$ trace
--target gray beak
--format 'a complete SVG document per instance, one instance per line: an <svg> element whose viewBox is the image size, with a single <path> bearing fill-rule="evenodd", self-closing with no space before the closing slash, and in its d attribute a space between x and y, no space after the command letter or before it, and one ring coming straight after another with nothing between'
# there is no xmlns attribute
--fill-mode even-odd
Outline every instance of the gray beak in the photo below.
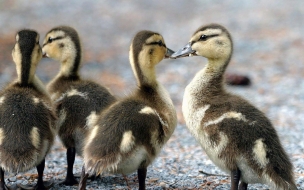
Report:
<svg viewBox="0 0 304 190"><path fill-rule="evenodd" d="M178 50L178 51L173 54L172 54L170 58L175 58L173 59L177 58L186 57L190 55L190 54L194 54L195 56L195 50L192 50L190 41L186 46Z"/></svg>
<svg viewBox="0 0 304 190"><path fill-rule="evenodd" d="M167 49L165 56L165 60L167 58L171 58L171 57L174 52L174 51L168 48Z"/></svg>

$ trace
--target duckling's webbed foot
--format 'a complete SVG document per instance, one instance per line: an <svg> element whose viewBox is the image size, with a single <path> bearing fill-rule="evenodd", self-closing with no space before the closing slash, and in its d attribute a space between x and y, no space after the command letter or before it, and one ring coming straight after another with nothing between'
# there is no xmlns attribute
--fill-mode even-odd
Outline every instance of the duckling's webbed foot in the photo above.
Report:
<svg viewBox="0 0 304 190"><path fill-rule="evenodd" d="M60 184L68 186L72 186L76 184L78 184L78 182L74 176L73 174L71 175L67 175L65 179L65 180L59 182L59 184Z"/></svg>
<svg viewBox="0 0 304 190"><path fill-rule="evenodd" d="M4 179L4 171L0 166L0 190L6 190L7 187L6 187Z"/></svg>
<svg viewBox="0 0 304 190"><path fill-rule="evenodd" d="M247 188L248 184L244 182L241 182L239 186L239 190L247 190Z"/></svg>
<svg viewBox="0 0 304 190"><path fill-rule="evenodd" d="M231 190L238 190L238 186L241 174L241 171L238 169L234 170L232 170L231 173Z"/></svg>
<svg viewBox="0 0 304 190"><path fill-rule="evenodd" d="M66 177L64 181L59 182L59 184L62 184L68 186L72 186L79 183L76 179L76 177L81 177L81 173L80 175L78 174L74 175L73 172L73 167L75 159L76 151L75 147L69 147L66 154L67 156L67 165L68 165L67 169L67 173ZM93 176L89 176L88 179L91 179L93 181L98 177L95 175L91 175Z"/></svg>

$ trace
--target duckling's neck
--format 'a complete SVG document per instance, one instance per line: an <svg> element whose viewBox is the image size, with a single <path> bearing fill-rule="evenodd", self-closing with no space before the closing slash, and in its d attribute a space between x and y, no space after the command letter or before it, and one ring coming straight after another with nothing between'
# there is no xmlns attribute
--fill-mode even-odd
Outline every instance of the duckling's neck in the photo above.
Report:
<svg viewBox="0 0 304 190"><path fill-rule="evenodd" d="M23 64L18 64L21 66L17 66L17 73L18 77L17 79L17 83L22 86L30 86L30 85L34 86L37 90L43 94L48 96L49 95L42 81L35 75L36 68L34 65L36 64L31 64L31 67L28 67L24 66L29 64L27 64L21 63ZM22 66L20 65L24 65L23 68L21 68Z"/></svg>
<svg viewBox="0 0 304 190"><path fill-rule="evenodd" d="M26 86L32 83L35 73L36 69L33 65L35 64L32 64L30 59L22 59L20 64L17 64L17 75L18 77L17 82L22 86Z"/></svg>
<svg viewBox="0 0 304 190"><path fill-rule="evenodd" d="M138 87L147 86L157 86L157 82L156 78L155 67L153 64L151 64L149 60L143 60L143 63L140 63L140 60L137 60L137 61L132 58L133 59L130 59L133 72L137 80L137 85Z"/></svg>
<svg viewBox="0 0 304 190"><path fill-rule="evenodd" d="M197 73L187 88L192 92L190 93L198 94L206 96L210 96L212 97L220 94L225 91L223 83L224 79L223 75L229 62L229 60L213 60L209 59L207 64L202 70Z"/></svg>
<svg viewBox="0 0 304 190"><path fill-rule="evenodd" d="M61 62L61 66L60 71L58 75L59 77L63 76L68 78L71 77L79 76L79 72L80 60L80 56L71 56L69 57L68 57L64 60Z"/></svg>
<svg viewBox="0 0 304 190"><path fill-rule="evenodd" d="M140 86L148 86L157 87L158 83L156 79L155 68L153 67L154 68L145 69L141 69L141 75L143 76L139 77L138 76L138 81L137 85Z"/></svg>
<svg viewBox="0 0 304 190"><path fill-rule="evenodd" d="M43 94L47 96L49 96L49 92L48 94L46 87L45 89L45 86L41 80L35 75L34 74L32 82L34 86L35 86L37 90L41 92Z"/></svg>

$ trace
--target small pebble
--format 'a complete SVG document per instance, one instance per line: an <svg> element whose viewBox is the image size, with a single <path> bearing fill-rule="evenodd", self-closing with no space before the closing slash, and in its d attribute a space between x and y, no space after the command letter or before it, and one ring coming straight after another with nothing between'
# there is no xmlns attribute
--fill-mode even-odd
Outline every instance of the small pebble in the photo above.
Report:
<svg viewBox="0 0 304 190"><path fill-rule="evenodd" d="M165 187L166 189L168 185L164 182L160 182L159 185L161 187L164 189Z"/></svg>
<svg viewBox="0 0 304 190"><path fill-rule="evenodd" d="M10 177L9 180L11 182L16 182L17 178L15 175L14 177Z"/></svg>
<svg viewBox="0 0 304 190"><path fill-rule="evenodd" d="M21 184L24 185L26 185L30 183L26 180L23 180Z"/></svg>

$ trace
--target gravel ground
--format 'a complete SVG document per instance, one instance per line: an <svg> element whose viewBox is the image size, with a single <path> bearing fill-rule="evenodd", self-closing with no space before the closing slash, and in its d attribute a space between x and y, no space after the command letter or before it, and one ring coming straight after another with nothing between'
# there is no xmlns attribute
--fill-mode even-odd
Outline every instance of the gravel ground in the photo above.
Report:
<svg viewBox="0 0 304 190"><path fill-rule="evenodd" d="M134 86L135 82L128 60L128 51L131 40L137 31L146 29L160 32L164 37L169 48L176 50L186 44L193 32L201 25L213 22L219 23L227 27L233 36L235 49L233 58L227 72L246 74L252 79L252 85L246 88L240 87L228 87L229 90L246 98L263 111L271 119L279 134L282 142L294 165L296 179L299 189L304 189L304 140L303 136L304 112L304 40L303 36L304 30L304 1L294 0L287 1L281 0L253 0L243 1L228 0L223 2L218 0L192 1L173 0L161 1L152 0L143 2L139 0L133 1L114 1L106 0L99 3L93 0L85 1L78 0L71 2L55 0L46 2L25 0L13 0L9 1L0 1L0 62L0 88L15 77L15 69L10 56L15 33L21 28L32 28L40 32L42 40L46 32L54 26L64 24L76 27L82 39L84 52L82 73L84 77L93 79L98 82L110 87L115 94L122 96L129 93ZM223 174L206 156L200 147L191 136L186 128L181 112L181 105L184 89L197 71L203 67L206 60L200 57L175 60L165 60L158 66L158 74L159 80L169 91L177 109L179 123L175 132L159 156L149 168L146 181L147 189L229 189L230 178L225 176L207 176L198 171L202 171L218 174ZM57 140L46 160L45 179L52 179L56 182L64 178L66 166L65 150ZM110 175L89 183L87 189L126 189L127 185L122 175ZM60 65L48 59L41 61L37 73L44 82L48 82L58 71ZM32 183L37 176L34 169L24 174L6 174L7 179L13 183ZM129 188L135 189L138 187L136 174L128 175ZM77 156L74 169L77 174L81 171L82 159ZM249 184L249 190L268 188L259 184ZM66 190L78 188L55 185L52 189Z"/></svg>

